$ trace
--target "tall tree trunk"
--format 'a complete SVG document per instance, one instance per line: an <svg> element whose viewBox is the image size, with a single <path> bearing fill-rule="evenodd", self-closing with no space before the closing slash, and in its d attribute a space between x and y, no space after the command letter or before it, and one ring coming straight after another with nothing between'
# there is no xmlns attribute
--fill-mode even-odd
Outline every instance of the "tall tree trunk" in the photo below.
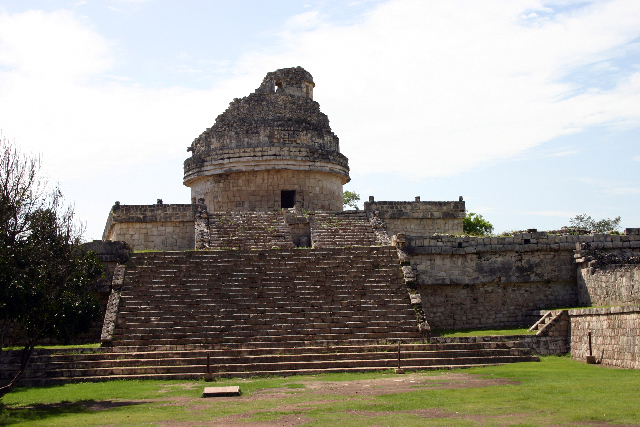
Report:
<svg viewBox="0 0 640 427"><path fill-rule="evenodd" d="M25 346L22 352L20 366L19 371L11 381L10 383L4 386L0 387L0 398L14 389L17 385L24 375L35 346L36 340L30 340Z"/></svg>

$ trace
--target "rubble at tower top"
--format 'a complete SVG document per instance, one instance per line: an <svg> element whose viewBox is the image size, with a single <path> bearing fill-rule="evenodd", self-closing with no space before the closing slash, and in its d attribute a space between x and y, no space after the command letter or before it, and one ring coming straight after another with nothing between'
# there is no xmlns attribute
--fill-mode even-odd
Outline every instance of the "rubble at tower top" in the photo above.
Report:
<svg viewBox="0 0 640 427"><path fill-rule="evenodd" d="M320 111L320 105L313 100L313 90L315 86L311 74L300 67L281 69L268 73L254 93L244 97L234 99L226 110L216 118L215 124L194 140L189 149L195 156L206 156L222 150L245 148L292 146L319 149L324 151L339 152L339 139L331 130L328 117Z"/></svg>

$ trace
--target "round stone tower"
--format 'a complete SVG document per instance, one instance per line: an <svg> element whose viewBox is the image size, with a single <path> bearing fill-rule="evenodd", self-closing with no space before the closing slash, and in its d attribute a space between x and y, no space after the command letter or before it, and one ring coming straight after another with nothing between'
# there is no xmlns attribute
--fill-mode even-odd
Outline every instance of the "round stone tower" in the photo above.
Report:
<svg viewBox="0 0 640 427"><path fill-rule="evenodd" d="M196 138L188 149L193 155L184 162L184 184L191 189L192 201L203 198L210 211L271 211L295 206L309 211L342 211L342 186L349 181L348 159L339 152L339 139L331 130L327 116L320 111L319 104L313 100L314 83L311 74L300 67L281 69L267 74L259 88L249 96L233 100L226 111L217 117L214 125Z"/></svg>

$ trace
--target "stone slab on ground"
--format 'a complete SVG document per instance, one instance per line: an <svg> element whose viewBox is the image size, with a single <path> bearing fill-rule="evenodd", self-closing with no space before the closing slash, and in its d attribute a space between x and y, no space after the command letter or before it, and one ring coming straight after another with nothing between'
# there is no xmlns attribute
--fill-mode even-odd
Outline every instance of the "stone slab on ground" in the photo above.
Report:
<svg viewBox="0 0 640 427"><path fill-rule="evenodd" d="M229 386L225 387L204 387L203 397L213 397L234 396L240 396L240 391L239 386Z"/></svg>

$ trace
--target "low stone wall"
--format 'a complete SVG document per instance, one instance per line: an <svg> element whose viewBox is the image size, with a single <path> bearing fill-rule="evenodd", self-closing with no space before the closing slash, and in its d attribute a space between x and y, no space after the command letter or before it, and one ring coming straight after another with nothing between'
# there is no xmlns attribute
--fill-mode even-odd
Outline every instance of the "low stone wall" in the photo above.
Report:
<svg viewBox="0 0 640 427"><path fill-rule="evenodd" d="M198 205L194 204L169 204L143 205L121 205L117 202L112 208L103 235L103 240L123 241L130 245L132 249L137 250L149 249L170 251L195 249L195 211Z"/></svg>
<svg viewBox="0 0 640 427"><path fill-rule="evenodd" d="M572 250L558 251L523 252L511 250L458 254L429 254L412 252L410 247L410 254L411 264L418 277L418 283L423 286L434 285L462 285L496 283L516 283L562 281L570 281L575 283L576 271Z"/></svg>
<svg viewBox="0 0 640 427"><path fill-rule="evenodd" d="M578 306L576 255L576 244L588 243L593 247L605 252L636 251L640 248L640 235L550 235L545 232L521 233L511 237L473 237L435 236L420 238L407 236L406 245L412 267L416 275L418 286L427 320L432 328L481 328L531 326L525 312L533 310Z"/></svg>
<svg viewBox="0 0 640 427"><path fill-rule="evenodd" d="M378 211L379 218L385 221L389 235L402 233L408 236L426 236L436 233L459 234L463 233L463 220L465 216L465 201L432 201L422 202L417 197L415 202L393 201L376 201L371 196L368 202L364 203L365 211Z"/></svg>
<svg viewBox="0 0 640 427"><path fill-rule="evenodd" d="M592 333L592 353L602 364L624 368L640 369L640 306L636 306L569 310L571 326L571 354L574 358L585 360L589 354L588 333Z"/></svg>
<svg viewBox="0 0 640 427"><path fill-rule="evenodd" d="M547 336L525 335L510 335L508 336L482 336L460 337L431 337L429 340L430 343L471 343L494 342L516 341L531 349L536 355L563 355L569 352L568 340L566 336Z"/></svg>
<svg viewBox="0 0 640 427"><path fill-rule="evenodd" d="M570 281L559 281L557 282L502 283L482 283L471 285L419 285L418 288L426 318L432 328L445 329L527 327L532 325L529 312L537 309L576 306L575 283Z"/></svg>
<svg viewBox="0 0 640 427"><path fill-rule="evenodd" d="M634 305L640 305L640 265L613 264L600 267L596 269L588 267L579 268L577 277L579 306L584 306L595 305L593 306Z"/></svg>

